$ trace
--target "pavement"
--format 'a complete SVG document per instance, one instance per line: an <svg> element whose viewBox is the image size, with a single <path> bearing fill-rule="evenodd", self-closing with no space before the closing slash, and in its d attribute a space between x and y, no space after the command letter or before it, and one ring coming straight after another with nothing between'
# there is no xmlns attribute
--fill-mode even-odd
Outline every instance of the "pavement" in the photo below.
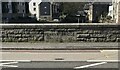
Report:
<svg viewBox="0 0 120 70"><path fill-rule="evenodd" d="M76 51L74 50L66 50L68 51L64 50L57 50L59 51L50 50L46 51L48 50L43 51L39 50L40 51L34 51L24 50L20 51L22 50L18 51L4 51L0 52L1 55L2 53L2 59L7 60L24 60L39 61L56 61L55 59L59 58L62 59L60 58L64 59L61 61L79 61L94 60L118 60L118 55L119 51L117 50L98 50L100 51L92 50L83 50L85 51L81 50Z"/></svg>
<svg viewBox="0 0 120 70"><path fill-rule="evenodd" d="M9 43L11 42L2 42L2 46L0 48L38 48L43 49L47 48L48 49L53 48L57 48L55 49L59 48L57 49L62 48L119 48L119 43L117 42L96 42L98 43L94 42L96 43L92 42L94 43L89 42L85 42L71 43L38 43L40 42L36 43L32 43L28 42L30 43L26 42L20 42L22 43L18 42L20 43L14 42Z"/></svg>

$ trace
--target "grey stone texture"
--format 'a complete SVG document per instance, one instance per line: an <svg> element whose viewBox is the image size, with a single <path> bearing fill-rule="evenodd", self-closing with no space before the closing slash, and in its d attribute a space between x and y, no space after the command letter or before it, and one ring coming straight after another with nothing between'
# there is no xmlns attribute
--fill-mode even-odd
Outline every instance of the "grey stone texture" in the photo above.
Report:
<svg viewBox="0 0 120 70"><path fill-rule="evenodd" d="M29 26L31 27L27 26L26 27L18 26L14 27L8 26L4 26L2 29L2 34L1 39L2 37L2 42L120 42L120 34L119 25L83 25L71 27L67 26L66 27L64 26L53 26L55 27L46 26L42 27L38 25L39 26Z"/></svg>

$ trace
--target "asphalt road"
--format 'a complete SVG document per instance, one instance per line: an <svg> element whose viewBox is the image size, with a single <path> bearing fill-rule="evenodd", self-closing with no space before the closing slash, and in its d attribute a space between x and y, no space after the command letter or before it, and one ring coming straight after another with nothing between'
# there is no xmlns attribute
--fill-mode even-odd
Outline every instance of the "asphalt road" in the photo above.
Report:
<svg viewBox="0 0 120 70"><path fill-rule="evenodd" d="M55 61L53 62L35 62L25 63L21 63L15 64L19 67L15 68L7 67L3 67L2 70L119 70L118 63L108 63L101 65L91 67L79 69L75 69L73 68L85 65L92 64L94 63L82 62L80 62L76 61L78 62L72 61L67 62L61 61L56 61L58 62Z"/></svg>
<svg viewBox="0 0 120 70"><path fill-rule="evenodd" d="M3 69L0 70L74 70L76 69L68 68L5 68ZM80 70L119 70L119 68L88 68L86 69L77 69Z"/></svg>
<svg viewBox="0 0 120 70"><path fill-rule="evenodd" d="M83 62L79 61L81 62L77 61L54 61L50 62L52 61L48 62L50 61L44 62L45 61L41 62L43 61L39 62L35 62L25 63L21 63L15 64L19 67L17 68L72 68L81 66L85 65L94 64L91 62L92 63L87 62ZM112 62L110 63L108 63L96 66L90 67L87 68L118 68L118 63Z"/></svg>

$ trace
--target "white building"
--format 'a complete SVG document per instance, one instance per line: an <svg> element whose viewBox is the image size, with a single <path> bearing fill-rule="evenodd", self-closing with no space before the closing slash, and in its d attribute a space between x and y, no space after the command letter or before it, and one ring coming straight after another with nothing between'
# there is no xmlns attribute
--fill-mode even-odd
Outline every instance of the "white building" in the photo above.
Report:
<svg viewBox="0 0 120 70"><path fill-rule="evenodd" d="M56 9L59 7L59 3L48 2L44 2L41 0L31 0L29 3L29 10L31 14L31 17L36 17L38 21L43 20L52 21L54 16L53 17L54 14L52 13L56 13L60 12Z"/></svg>
<svg viewBox="0 0 120 70"><path fill-rule="evenodd" d="M2 12L1 1L0 2L0 24L2 21Z"/></svg>
<svg viewBox="0 0 120 70"><path fill-rule="evenodd" d="M39 15L40 17L39 10L40 12L39 8L39 4L41 3L41 0L31 0L29 3L29 11L32 17L36 17L38 21L40 18Z"/></svg>
<svg viewBox="0 0 120 70"><path fill-rule="evenodd" d="M111 16L113 21L113 5L112 5L110 6L109 7L109 11L108 16Z"/></svg>
<svg viewBox="0 0 120 70"><path fill-rule="evenodd" d="M113 17L115 21L115 23L119 23L119 19L120 13L119 14L120 8L120 0L113 0Z"/></svg>
<svg viewBox="0 0 120 70"><path fill-rule="evenodd" d="M120 23L120 0L118 0L117 3L117 13L116 16L117 14L116 18L117 16L116 23Z"/></svg>

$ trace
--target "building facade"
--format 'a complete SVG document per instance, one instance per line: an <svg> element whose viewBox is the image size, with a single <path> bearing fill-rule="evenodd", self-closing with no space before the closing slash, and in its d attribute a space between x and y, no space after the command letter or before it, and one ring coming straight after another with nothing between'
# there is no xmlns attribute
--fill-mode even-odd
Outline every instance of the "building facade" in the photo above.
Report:
<svg viewBox="0 0 120 70"><path fill-rule="evenodd" d="M118 4L118 19L117 23L119 23L120 25L120 1Z"/></svg>
<svg viewBox="0 0 120 70"><path fill-rule="evenodd" d="M115 21L116 23L120 23L120 1L116 2L116 4L114 8L115 9L114 12L114 17L116 20Z"/></svg>
<svg viewBox="0 0 120 70"><path fill-rule="evenodd" d="M113 13L114 21L115 23L119 23L119 18L120 12L119 14L120 8L120 0L113 0Z"/></svg>
<svg viewBox="0 0 120 70"><path fill-rule="evenodd" d="M58 8L60 4L59 3L45 2L41 1L43 0L31 0L29 3L29 10L31 14L31 17L37 17L35 18L39 21L44 20L51 21L55 18L59 16L57 16L59 13ZM55 16L55 14L56 14L56 15Z"/></svg>
<svg viewBox="0 0 120 70"><path fill-rule="evenodd" d="M16 18L17 17L25 17L29 12L29 16L35 18L39 21L43 20L52 21L55 19L59 19L60 11L59 12L60 3L50 2L44 2L41 0L32 0L29 2L11 2L11 0L8 1L10 2L0 2L0 13L2 17L0 17L1 18L6 21L12 19ZM89 9L87 10L88 14L88 17L90 22L94 22L99 21L100 17L105 14L102 14L105 12L111 15L113 20L114 20L115 24L116 23L120 22L120 3L119 5L120 0L113 0L113 2L104 4L94 4L96 3L89 5ZM113 4L112 5L113 8L111 13L109 13L110 11L109 12L109 8L111 5L109 4Z"/></svg>
<svg viewBox="0 0 120 70"><path fill-rule="evenodd" d="M36 17L38 21L40 19L39 16L40 16L39 11L39 5L41 2L41 0L31 0L29 3L29 11L31 15L31 17Z"/></svg>
<svg viewBox="0 0 120 70"><path fill-rule="evenodd" d="M11 2L11 0L8 1L10 2L0 2L1 3L0 6L1 11L0 12L2 16L2 18L1 18L3 22L8 22L19 17L25 17L29 11L28 12L27 6L28 8L27 2Z"/></svg>
<svg viewBox="0 0 120 70"><path fill-rule="evenodd" d="M2 21L2 6L0 1L0 24Z"/></svg>

